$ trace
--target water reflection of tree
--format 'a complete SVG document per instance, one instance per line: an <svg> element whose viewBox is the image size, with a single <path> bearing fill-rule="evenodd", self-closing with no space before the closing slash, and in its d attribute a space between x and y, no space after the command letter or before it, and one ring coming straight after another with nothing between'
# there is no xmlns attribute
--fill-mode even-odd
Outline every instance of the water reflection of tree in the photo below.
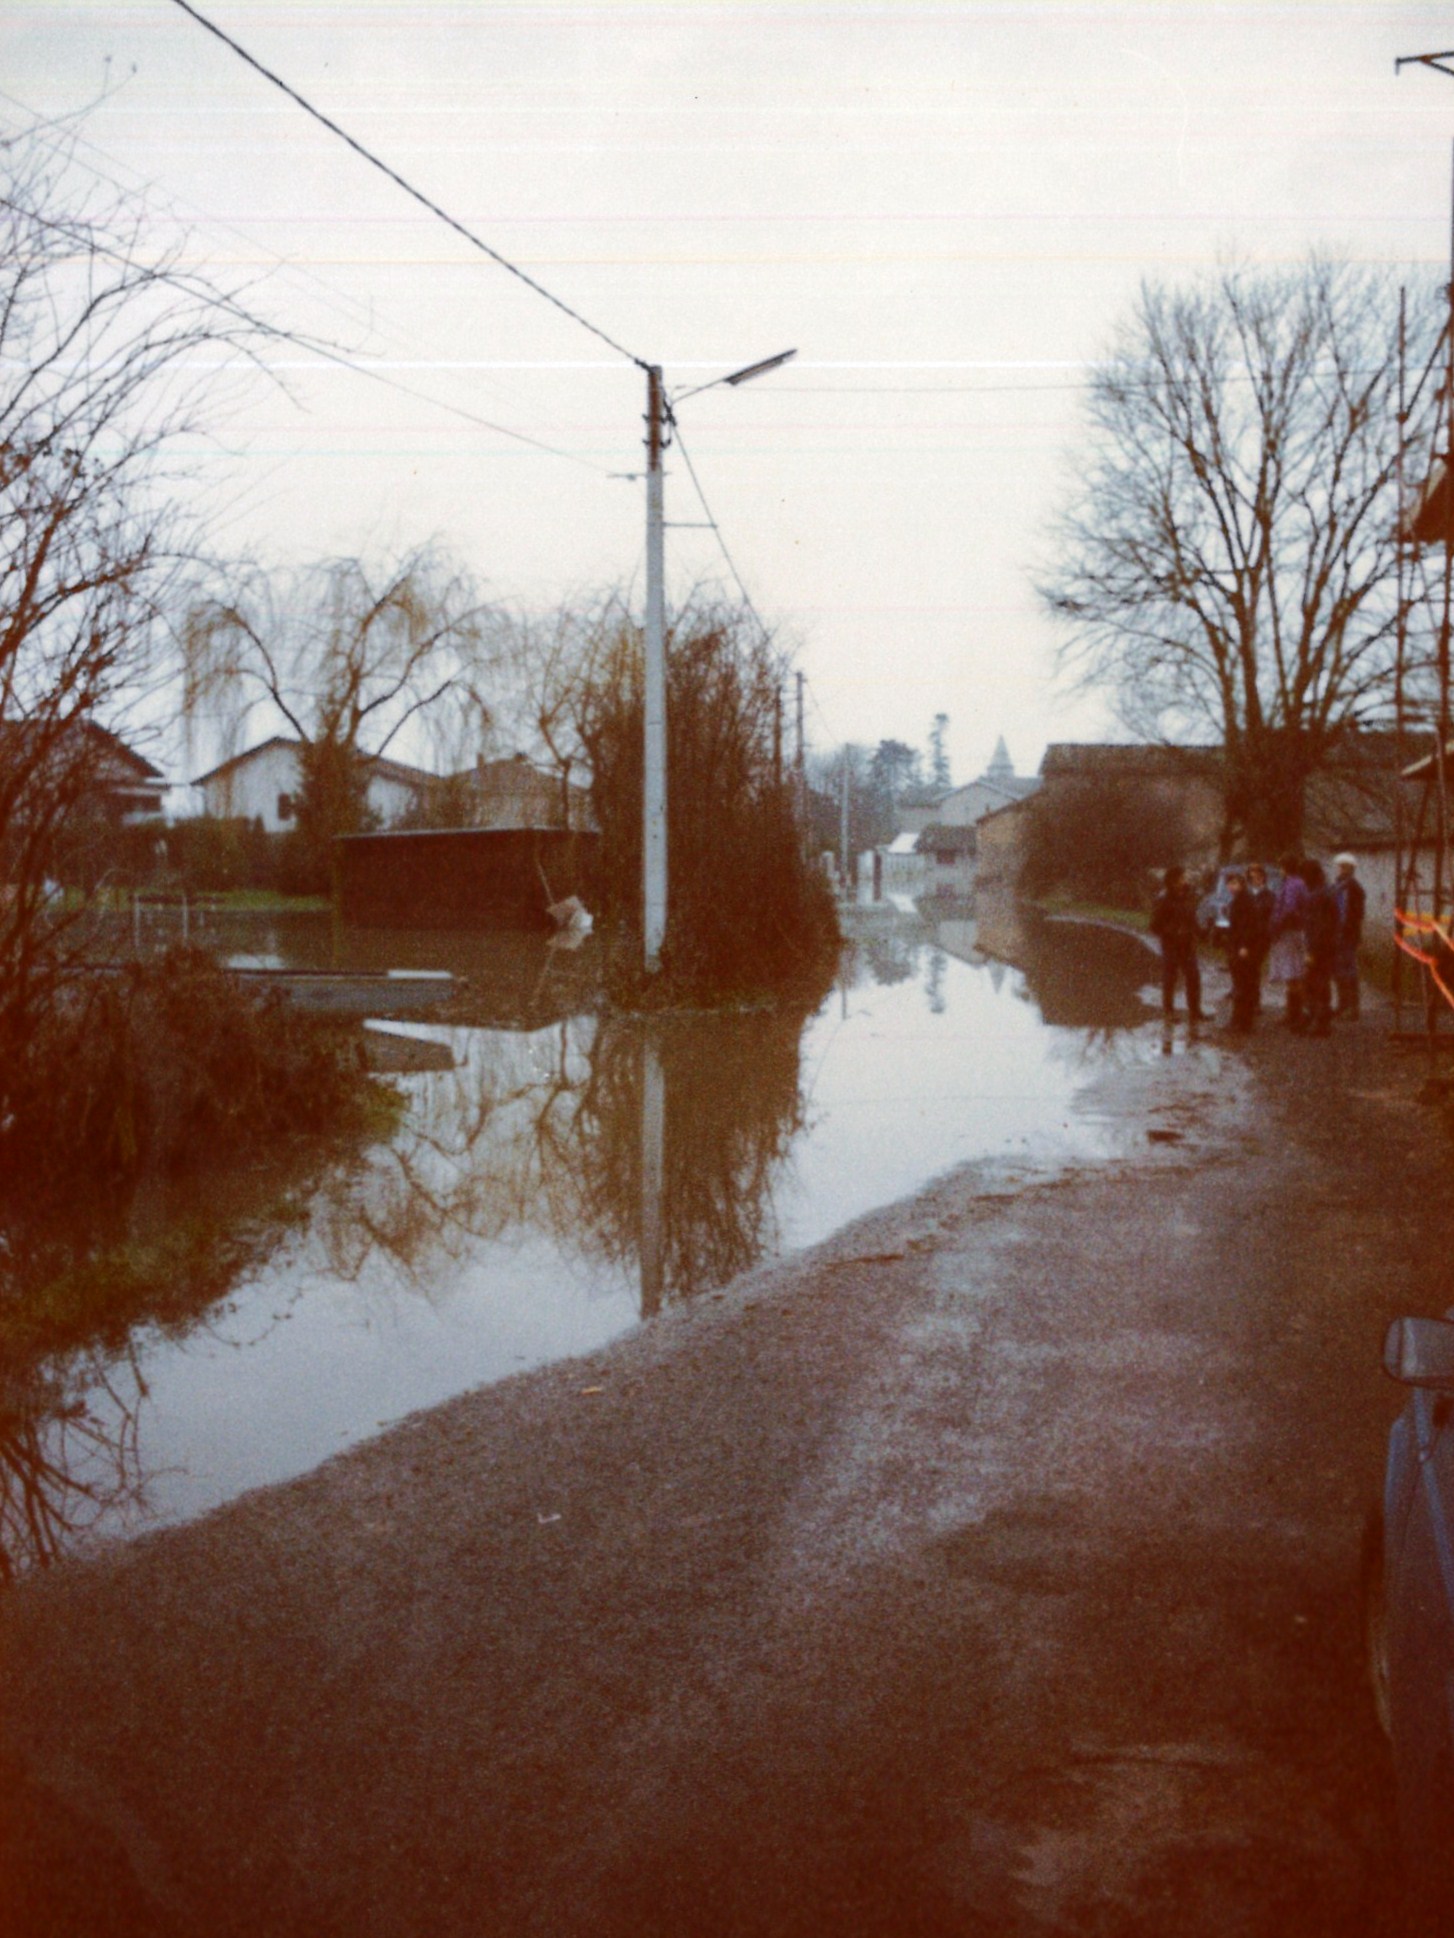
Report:
<svg viewBox="0 0 1454 1938"><path fill-rule="evenodd" d="M929 953L925 987L930 1012L936 1015L943 1014L946 1006L943 987L946 964L946 955L942 949L934 948Z"/></svg>
<svg viewBox="0 0 1454 1938"><path fill-rule="evenodd" d="M411 1288L426 1291L442 1255L456 1258L516 1231L543 1231L563 1247L634 1272L642 1262L643 1233L652 1234L648 1275L667 1298L722 1283L757 1259L770 1241L773 1170L802 1122L798 1048L803 1018L795 1014L746 1013L734 1016L610 1019L598 1027L582 1019L528 1035L468 1031L457 1070L430 1082L391 1144L320 1206L313 1225L328 1271L350 1281L383 1258ZM642 1120L651 1056L660 1070L659 1149L652 1153L654 1112Z"/></svg>
<svg viewBox="0 0 1454 1938"><path fill-rule="evenodd" d="M659 1275L664 1298L681 1297L724 1283L757 1260L773 1240L772 1186L776 1171L802 1121L799 1045L803 1018L774 1012L712 1018L664 1018L645 1025L608 1022L599 1035L580 1114L580 1207L587 1227L604 1256L630 1264L641 1252L643 1221L659 1218L662 1251ZM643 1090L652 1053L660 1063L663 1093L659 1208L645 1202L651 1155L642 1133Z"/></svg>
<svg viewBox="0 0 1454 1938"><path fill-rule="evenodd" d="M441 1255L457 1259L484 1242L528 1225L553 1231L568 1229L572 1214L574 1123L589 1069L590 1025L580 1019L533 1033L461 1031L455 1070L430 1079L413 1098L408 1116L389 1144L374 1151L362 1172L337 1183L316 1208L312 1231L331 1275L355 1281L370 1261L384 1257L414 1289L426 1291Z"/></svg>
<svg viewBox="0 0 1454 1938"><path fill-rule="evenodd" d="M540 1231L562 1249L642 1276L644 1307L721 1284L757 1259L773 1238L772 1188L777 1167L802 1121L797 1013L636 1020L576 1018L539 1031L461 1030L456 1034L457 1066L418 1083L409 1114L392 1139L319 1189L305 1225L290 1236L287 1275L299 1289L315 1271L380 1291L391 1279L408 1296L429 1296L445 1259L467 1259L486 1244ZM0 1382L0 1583L54 1559L95 1523L136 1508L143 1494L136 1432L146 1382L133 1356L100 1346ZM659 1139L643 1131L643 1092L659 1081ZM185 1321L188 1328L208 1324L204 1309Z"/></svg>
<svg viewBox="0 0 1454 1938"><path fill-rule="evenodd" d="M0 1583L8 1584L23 1573L52 1563L84 1530L108 1512L140 1497L136 1408L126 1405L98 1361L87 1361L84 1376L58 1392L55 1382L38 1376L0 1386ZM99 1387L111 1402L108 1417L93 1409L88 1396Z"/></svg>

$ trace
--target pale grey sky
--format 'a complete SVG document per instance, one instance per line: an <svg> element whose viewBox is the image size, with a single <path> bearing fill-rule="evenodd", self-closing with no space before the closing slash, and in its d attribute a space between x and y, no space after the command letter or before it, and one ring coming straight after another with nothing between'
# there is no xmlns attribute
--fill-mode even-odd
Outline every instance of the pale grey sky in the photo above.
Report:
<svg viewBox="0 0 1454 1938"><path fill-rule="evenodd" d="M1145 276L1177 280L1233 254L1254 262L1294 261L1312 247L1439 272L1447 261L1454 79L1393 69L1394 56L1454 45L1454 7L1303 4L620 5L400 5L209 0L202 11L508 256L681 387L792 345L798 362L746 389L714 391L681 406L686 443L738 569L762 613L800 640L814 743L895 736L923 746L933 713L947 711L956 778L980 772L1002 731L1021 771L1033 770L1047 739L1095 735L1106 724L1096 704L1059 697L1027 572L1075 455L1081 379ZM608 476L640 464L641 375L444 229L165 0L11 5L0 22L0 113L9 127L111 93L86 126L88 161L189 223L199 256L268 278L260 299L278 322L331 336L362 362L434 401L285 352L291 395L261 394L202 455L224 542L285 559L441 537L502 596L538 603L641 573L642 486ZM671 584L726 576L711 532L669 533ZM668 469L668 517L703 517L679 457ZM570 453L545 456L444 409L471 411Z"/></svg>

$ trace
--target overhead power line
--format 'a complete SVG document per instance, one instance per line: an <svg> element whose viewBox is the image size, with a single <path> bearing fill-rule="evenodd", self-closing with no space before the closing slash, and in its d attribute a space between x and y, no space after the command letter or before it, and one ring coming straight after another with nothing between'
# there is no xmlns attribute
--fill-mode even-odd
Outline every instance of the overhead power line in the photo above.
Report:
<svg viewBox="0 0 1454 1938"><path fill-rule="evenodd" d="M171 0L179 8L346 145L467 242L621 356L645 371L651 367L646 360L631 352L480 237L314 105L186 0Z"/></svg>
<svg viewBox="0 0 1454 1938"><path fill-rule="evenodd" d="M304 345L318 356L472 424L544 453L565 459L608 479L618 476L603 465L597 464L579 454L545 442L531 435L487 419L465 407L450 403L373 367L356 361L345 354L316 343Z"/></svg>
<svg viewBox="0 0 1454 1938"><path fill-rule="evenodd" d="M323 340L270 322L263 324L266 337L291 344L316 358L353 372L470 423L528 447L577 464L599 476L611 478L617 475L604 465L493 420L405 382L368 363L362 362ZM0 97L33 117L30 132L47 141L54 151L66 153L95 178L120 194L132 192L104 169L74 153L74 144L80 143L114 166L125 166L84 137L74 136L67 143L47 134L45 119L26 103L0 89ZM208 297L227 313L244 323L253 319L234 297L218 290ZM125 266L128 260L124 253L92 237L89 244L109 259ZM274 258L286 268L294 267L278 257ZM183 286L191 287L189 278L182 278Z"/></svg>
<svg viewBox="0 0 1454 1938"><path fill-rule="evenodd" d="M772 635L753 602L729 549L719 524L712 511L682 436L679 424L674 415L671 420L677 447L680 452L702 508L705 520L712 531L745 605L758 625L765 639L771 643Z"/></svg>

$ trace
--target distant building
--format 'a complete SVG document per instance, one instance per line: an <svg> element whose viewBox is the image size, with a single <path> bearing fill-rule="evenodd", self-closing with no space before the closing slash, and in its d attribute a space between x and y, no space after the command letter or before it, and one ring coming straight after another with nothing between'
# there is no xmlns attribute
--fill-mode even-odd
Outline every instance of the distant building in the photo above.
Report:
<svg viewBox="0 0 1454 1938"><path fill-rule="evenodd" d="M969 894L974 887L978 849L977 830L974 826L945 823L930 826L916 837L916 844L924 862L923 892L937 896L961 896Z"/></svg>
<svg viewBox="0 0 1454 1938"><path fill-rule="evenodd" d="M924 889L927 867L926 857L919 848L919 836L910 831L898 835L882 851L882 885L888 892L917 893Z"/></svg>
<svg viewBox="0 0 1454 1938"><path fill-rule="evenodd" d="M919 789L905 796L899 804L898 817L901 830L921 834L932 828L972 828L987 814L1030 795L1041 785L1038 777L1017 777L1002 735L997 741L991 761L980 778L947 790Z"/></svg>
<svg viewBox="0 0 1454 1938"><path fill-rule="evenodd" d="M978 886L1014 889L1025 861L1032 796L1007 804L983 817L977 827L976 881Z"/></svg>
<svg viewBox="0 0 1454 1938"><path fill-rule="evenodd" d="M472 767L449 777L443 785L461 826L496 830L519 829L595 831L597 827L589 789L567 781L562 775L537 766L524 755L489 761L482 758Z"/></svg>
<svg viewBox="0 0 1454 1938"><path fill-rule="evenodd" d="M1014 886L1024 863L1032 815L1054 815L1060 808L1069 821L1093 811L1097 790L1132 786L1138 799L1179 833L1181 860L1194 870L1216 862L1225 819L1218 749L1113 743L1055 743L1048 747L1041 763L1038 791L993 809L978 822L978 881L983 885Z"/></svg>
<svg viewBox="0 0 1454 1938"><path fill-rule="evenodd" d="M258 821L268 833L285 832L295 826L301 783L301 742L286 736L275 736L216 766L194 782L203 795L203 813L218 818L241 818ZM434 777L421 770L381 756L367 756L367 805L370 813L384 827L395 825L416 803Z"/></svg>
<svg viewBox="0 0 1454 1938"><path fill-rule="evenodd" d="M1219 748L1107 743L1056 743L1047 748L1041 767L1041 791L1033 798L993 810L978 822L978 882L1013 885L1020 873L1032 814L1063 812L1067 819L1090 812L1098 787L1127 785L1178 834L1180 859L1194 871L1214 866L1222 857L1225 829L1222 758ZM1370 894L1369 922L1392 912L1395 797L1402 792L1405 827L1414 826L1418 767L1399 782L1393 734L1364 733L1350 739L1323 771L1310 777L1306 791L1304 849L1325 858L1342 849L1356 853ZM1275 863L1277 856L1249 857Z"/></svg>
<svg viewBox="0 0 1454 1938"><path fill-rule="evenodd" d="M1004 739L1000 736L986 771L977 779L952 788L920 788L904 794L897 806L897 817L902 831L886 853L886 864L910 842L919 858L918 891L935 896L963 897L971 892L976 880L979 848L977 830L987 816L1030 797L1041 786L1038 778L1016 776Z"/></svg>

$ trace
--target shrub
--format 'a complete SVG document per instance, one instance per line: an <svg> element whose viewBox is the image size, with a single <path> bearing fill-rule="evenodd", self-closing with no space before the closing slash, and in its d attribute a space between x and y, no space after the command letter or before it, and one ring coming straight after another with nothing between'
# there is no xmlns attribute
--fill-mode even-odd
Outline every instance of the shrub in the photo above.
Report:
<svg viewBox="0 0 1454 1938"><path fill-rule="evenodd" d="M593 803L600 828L603 913L618 939L610 978L618 994L712 1002L770 992L815 980L835 954L840 939L831 889L807 860L790 784L780 772L773 739L782 669L766 639L736 614L696 609L674 627L668 658L668 845L670 892L662 979L649 993L640 976L643 756L642 654L639 633L626 625L594 662L581 711L581 734L593 773Z"/></svg>
<svg viewBox="0 0 1454 1938"><path fill-rule="evenodd" d="M1029 895L1066 894L1085 901L1140 904L1154 873L1186 858L1187 818L1180 790L1125 777L1087 777L1065 781L1042 790L1029 801L1025 856L1018 885Z"/></svg>
<svg viewBox="0 0 1454 1938"><path fill-rule="evenodd" d="M245 993L203 952L178 947L156 961L75 977L61 984L22 1044L11 1045L0 1080L0 1288L61 1230L73 1255L122 1217L142 1181L178 1178L249 1158L299 1135L357 1129L367 1122L374 1092L355 1041L343 1033Z"/></svg>

